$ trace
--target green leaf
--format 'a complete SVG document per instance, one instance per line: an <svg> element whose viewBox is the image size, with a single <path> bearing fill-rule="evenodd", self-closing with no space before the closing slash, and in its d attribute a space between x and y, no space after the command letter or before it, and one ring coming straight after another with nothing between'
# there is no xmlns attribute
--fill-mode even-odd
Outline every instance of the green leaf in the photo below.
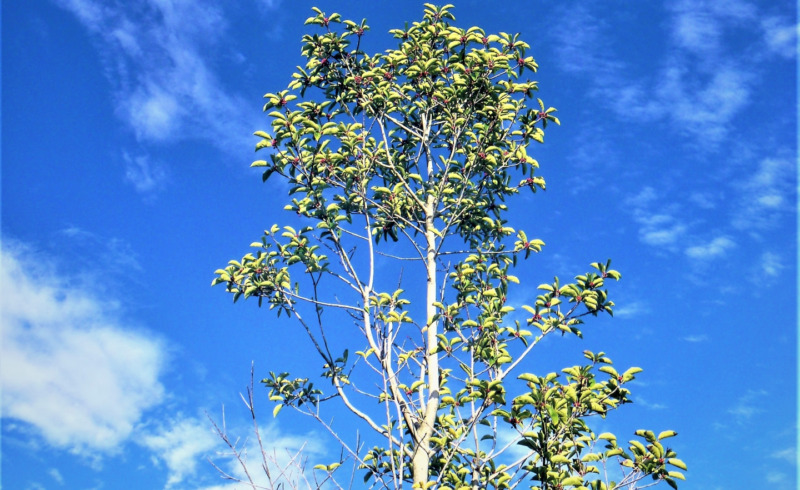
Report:
<svg viewBox="0 0 800 490"><path fill-rule="evenodd" d="M675 458L671 458L666 461L671 465L681 469L685 471L687 471L687 466L682 460Z"/></svg>
<svg viewBox="0 0 800 490"><path fill-rule="evenodd" d="M602 433L596 438L598 439L612 441L610 442L616 441L616 437L613 433L607 432L603 433Z"/></svg>
<svg viewBox="0 0 800 490"><path fill-rule="evenodd" d="M604 365L597 369L601 372L607 373L608 374L615 378L619 376L618 372L612 367L607 365Z"/></svg>
<svg viewBox="0 0 800 490"><path fill-rule="evenodd" d="M583 484L583 480L582 477L578 476L572 476L561 481L561 485L564 486L579 486Z"/></svg>
<svg viewBox="0 0 800 490"><path fill-rule="evenodd" d="M666 439L667 438L676 436L678 434L676 431L672 430L666 430L661 432L658 436L658 440Z"/></svg>
<svg viewBox="0 0 800 490"><path fill-rule="evenodd" d="M623 376L627 378L627 377L632 376L639 373L643 371L643 369L638 367L631 367L623 373Z"/></svg>

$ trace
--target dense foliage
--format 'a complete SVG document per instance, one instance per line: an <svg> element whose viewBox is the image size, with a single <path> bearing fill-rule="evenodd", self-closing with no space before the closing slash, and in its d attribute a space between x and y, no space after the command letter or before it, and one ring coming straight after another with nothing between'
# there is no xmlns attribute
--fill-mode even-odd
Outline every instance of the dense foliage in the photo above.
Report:
<svg viewBox="0 0 800 490"><path fill-rule="evenodd" d="M265 95L271 131L255 133L261 138L255 149L267 155L252 166L264 168L263 178L288 182L295 227L273 225L254 246L257 250L217 271L214 284L224 284L236 299L250 297L296 319L321 357L322 382L272 372L263 380L277 411L289 405L315 418L335 434L364 471L364 481L377 487L458 488L633 488L646 477L676 485L686 467L662 441L676 433L639 430L629 444L619 444L612 433L596 435L586 423L591 416L602 417L629 401L628 385L641 369L616 370L604 352L587 352L581 363L544 376L525 372L521 363L545 337L558 333L580 336L584 317L614 312L606 287L621 276L604 261L571 282L542 284L535 302L518 310L508 303L509 290L521 281L511 273L518 260L540 251L544 243L509 225L509 197L546 188L528 145L543 142L546 124L560 122L536 95L537 83L527 78L538 69L527 44L516 35L455 27L450 5L439 8L426 4L422 21L391 31L398 47L372 56L361 49L368 26L318 11L307 22L321 31L303 36L304 67L298 67L287 90ZM384 442L361 451L322 416L328 403L342 403ZM348 328L362 335L348 350L334 352L331 337ZM338 464L317 467L324 473L333 472Z"/></svg>

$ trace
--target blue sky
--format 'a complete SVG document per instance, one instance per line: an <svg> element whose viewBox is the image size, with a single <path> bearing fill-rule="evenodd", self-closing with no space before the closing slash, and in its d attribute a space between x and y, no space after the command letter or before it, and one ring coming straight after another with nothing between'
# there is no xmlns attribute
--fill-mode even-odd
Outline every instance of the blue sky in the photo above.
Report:
<svg viewBox="0 0 800 490"><path fill-rule="evenodd" d="M239 399L254 361L257 379L271 370L302 369L307 362L299 331L250 302L234 307L222 289L208 287L215 269L236 258L274 222L284 223L282 186L262 181L251 168L255 130L267 128L261 96L284 88L300 58L300 40L312 3L265 0L220 3L203 0L94 1L90 0L34 0L2 4L2 229L0 381L2 385L2 482L8 488L226 488L206 458L227 469L231 463L204 413L220 421L224 404L229 432L248 436L247 413ZM616 318L585 325L584 339L547 342L537 357L548 371L581 362L582 349L605 350L619 365L645 368L633 389L634 402L602 422L623 440L638 427L678 430L674 447L690 467L684 489L795 488L797 416L797 11L791 2L733 0L660 2L590 1L567 5L556 2L454 2L458 26L522 33L539 65L540 96L558 109L562 125L547 132L546 145L531 149L549 186L547 192L518 199L514 220L536 222L535 235L548 243L542 253L520 269L520 301L530 301L538 283L583 273L588 263L610 257L624 278L615 288ZM280 457L303 446L310 461L330 462L337 446L314 425L288 414L272 419L264 390L258 389L262 429ZM422 17L421 2L320 2L319 7L371 25L366 50L376 52L391 46L388 30Z"/></svg>

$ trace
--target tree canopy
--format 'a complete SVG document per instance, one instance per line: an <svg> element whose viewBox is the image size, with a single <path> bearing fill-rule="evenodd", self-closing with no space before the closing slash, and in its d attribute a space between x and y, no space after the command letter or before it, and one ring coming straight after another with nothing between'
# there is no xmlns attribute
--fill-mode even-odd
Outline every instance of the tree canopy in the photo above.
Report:
<svg viewBox="0 0 800 490"><path fill-rule="evenodd" d="M581 326L587 317L614 313L606 285L621 278L608 261L600 261L568 283L556 279L538 286L539 293L530 305L511 306L508 294L521 280L512 273L517 262L541 251L545 243L511 224L512 217L534 220L518 211L511 213L509 200L520 193L546 189L537 161L529 153L532 143L543 143L546 125L560 123L554 109L535 96L539 85L529 78L538 68L527 43L516 34L486 34L480 27L457 28L451 6L425 5L422 20L390 31L398 47L371 55L362 46L370 26L316 9L306 22L318 31L302 37L304 66L298 66L286 90L264 95L271 129L257 132L256 150L266 156L251 165L263 169L263 181L278 179L288 185L290 226L272 225L252 247L256 250L218 270L213 284L223 284L236 300L249 297L295 319L320 356L321 380L274 371L262 380L278 412L288 405L314 418L337 437L372 486L398 488L408 481L415 488L485 488L594 489L633 488L647 476L676 488L686 466L663 441L676 432L639 430L628 444L619 444L613 433L594 434L586 420L604 416L630 401L628 385L642 369L617 370L605 353L584 351L584 359L558 373L525 373L523 362L544 338L556 334L582 336ZM327 421L323 413L330 403L340 403L372 430L378 443L364 449ZM340 462L317 467L330 477ZM612 482L607 465L619 463ZM335 350L345 336L349 348Z"/></svg>

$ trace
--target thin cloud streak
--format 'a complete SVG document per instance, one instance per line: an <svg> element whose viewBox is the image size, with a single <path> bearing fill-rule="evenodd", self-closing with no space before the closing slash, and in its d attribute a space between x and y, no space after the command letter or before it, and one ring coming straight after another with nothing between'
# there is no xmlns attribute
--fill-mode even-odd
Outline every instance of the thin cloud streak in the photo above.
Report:
<svg viewBox="0 0 800 490"><path fill-rule="evenodd" d="M746 423L755 415L764 412L764 411L759 405L758 401L767 397L768 393L763 390L748 390L745 394L740 397L736 404L732 408L728 410L728 413L733 416L736 423L743 426Z"/></svg>
<svg viewBox="0 0 800 490"><path fill-rule="evenodd" d="M614 317L620 318L629 319L650 313L650 309L645 303L634 301L629 303L624 303L621 305L614 308Z"/></svg>
<svg viewBox="0 0 800 490"><path fill-rule="evenodd" d="M702 335L692 335L684 337L683 338L684 341L692 343L696 343L705 342L709 340L709 336L704 334Z"/></svg>
<svg viewBox="0 0 800 490"><path fill-rule="evenodd" d="M737 182L736 187L739 192L740 205L735 208L735 213L732 217L732 225L738 230L744 230L756 235L765 230L771 228L778 222L778 218L783 214L796 211L795 207L792 203L796 202L796 190L795 184L796 161L792 162L790 157L779 157L763 158L758 164L756 171Z"/></svg>
<svg viewBox="0 0 800 490"><path fill-rule="evenodd" d="M621 118L641 122L665 121L681 135L695 142L699 148L715 148L730 134L733 122L750 101L756 73L742 68L748 66L740 53L727 52L723 47L724 37L734 35L734 29L750 29L756 42L769 47L762 50L784 56L796 35L797 26L777 17L770 17L753 27L751 20L761 15L750 3L735 0L721 2L678 1L667 5L669 40L656 74L650 77L638 76L634 66L619 56L606 40L614 37L605 32L612 28L585 4L571 7L565 13L565 20L558 30L559 60L562 69L570 73L586 76L590 83L590 93L606 104Z"/></svg>
<svg viewBox="0 0 800 490"><path fill-rule="evenodd" d="M130 157L126 152L124 158L126 165L126 171L125 176L126 180L132 184L138 193L151 195L164 187L167 180L167 174L164 166L156 162L145 156Z"/></svg>
<svg viewBox="0 0 800 490"><path fill-rule="evenodd" d="M220 9L211 4L178 0L170 2L151 0L135 9L88 0L58 0L60 5L74 14L89 31L101 39L100 49L115 90L115 103L118 116L127 123L140 141L154 143L196 138L212 141L218 149L227 152L240 151L253 145L248 136L258 124L257 116L240 97L228 93L208 63L207 52L212 50L227 30L226 22Z"/></svg>
<svg viewBox="0 0 800 490"><path fill-rule="evenodd" d="M797 57L797 50L798 34L800 34L800 24L796 23L775 16L771 16L763 19L761 23L767 48L772 52L780 56L789 59Z"/></svg>
<svg viewBox="0 0 800 490"><path fill-rule="evenodd" d="M704 260L708 260L724 256L728 251L736 246L736 243L728 237L722 236L711 239L708 243L695 245L687 248L685 252L687 256L693 259Z"/></svg>
<svg viewBox="0 0 800 490"><path fill-rule="evenodd" d="M772 278L778 277L785 267L785 266L780 255L776 253L767 251L762 254L760 258L760 263L759 263L761 271L765 276Z"/></svg>

